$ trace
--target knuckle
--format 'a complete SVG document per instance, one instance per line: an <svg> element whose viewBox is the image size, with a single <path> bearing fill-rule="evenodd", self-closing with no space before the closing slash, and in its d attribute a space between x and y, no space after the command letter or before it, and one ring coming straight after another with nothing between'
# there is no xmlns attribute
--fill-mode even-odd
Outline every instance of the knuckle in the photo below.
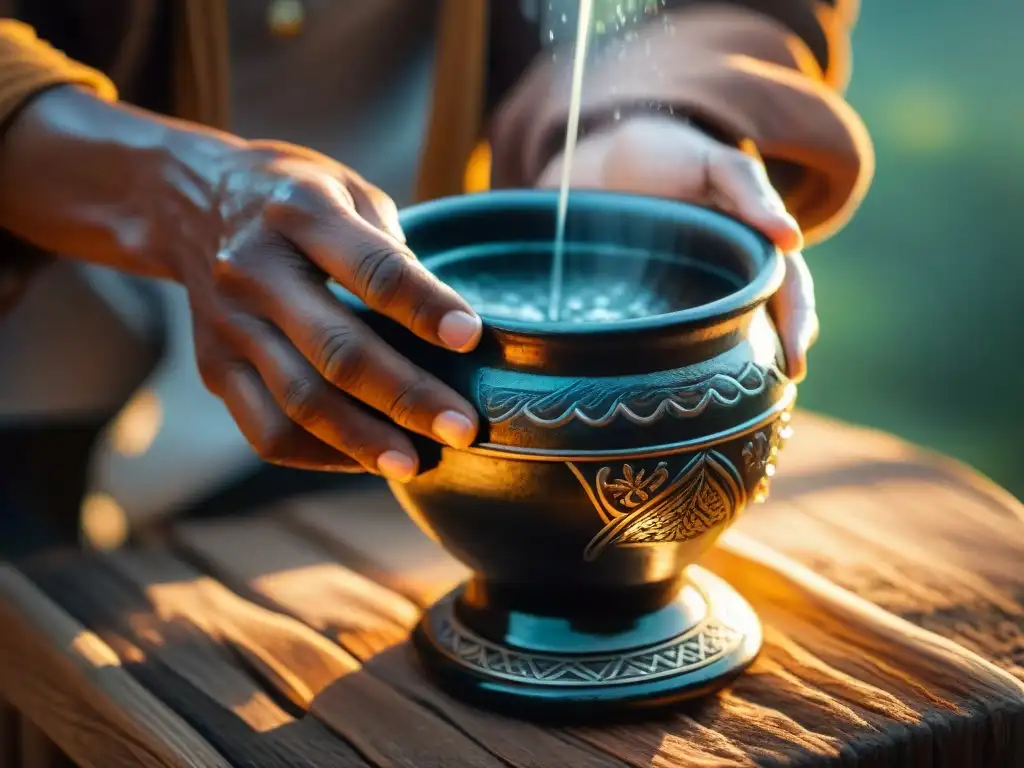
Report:
<svg viewBox="0 0 1024 768"><path fill-rule="evenodd" d="M275 423L260 431L252 442L252 447L260 458L267 462L274 464L287 464L294 458L295 428L288 424L280 423Z"/></svg>
<svg viewBox="0 0 1024 768"><path fill-rule="evenodd" d="M243 301L276 296L284 285L297 279L303 280L316 275L316 268L289 244L285 238L273 231L263 229L242 247L219 252L213 271L213 287L215 292L226 298Z"/></svg>
<svg viewBox="0 0 1024 768"><path fill-rule="evenodd" d="M344 452L353 459L362 465L369 468L375 467L377 459L383 449L369 436L354 434L349 431L342 434Z"/></svg>
<svg viewBox="0 0 1024 768"><path fill-rule="evenodd" d="M213 286L218 292L233 293L242 285L248 282L249 277L242 251L233 247L225 247L218 251L216 255L212 272Z"/></svg>
<svg viewBox="0 0 1024 768"><path fill-rule="evenodd" d="M300 424L312 424L320 418L323 395L323 388L321 384L310 377L304 376L291 379L288 383L281 397L281 407L285 414L293 421Z"/></svg>
<svg viewBox="0 0 1024 768"><path fill-rule="evenodd" d="M315 209L321 205L324 196L322 186L317 178L306 175L298 175L294 173L285 171L269 197L270 202L279 202L294 209L305 210Z"/></svg>
<svg viewBox="0 0 1024 768"><path fill-rule="evenodd" d="M227 388L226 384L230 366L222 359L211 355L197 354L197 368L202 382L206 389L215 395L222 397Z"/></svg>
<svg viewBox="0 0 1024 768"><path fill-rule="evenodd" d="M216 395L220 395L224 390L224 382L225 376L222 367L210 360L204 360L201 356L197 360L197 366L201 381L207 390Z"/></svg>
<svg viewBox="0 0 1024 768"><path fill-rule="evenodd" d="M273 228L286 231L304 222L324 209L326 200L326 196L320 184L312 180L290 176L286 176L276 182L264 202L262 210L262 219Z"/></svg>
<svg viewBox="0 0 1024 768"><path fill-rule="evenodd" d="M761 187L769 184L767 175L763 163L757 158L749 155L739 150L731 150L733 155L730 162L741 182L757 187Z"/></svg>
<svg viewBox="0 0 1024 768"><path fill-rule="evenodd" d="M391 420L398 424L408 425L420 415L426 411L431 398L430 387L421 380L415 380L407 383L391 398L385 410Z"/></svg>
<svg viewBox="0 0 1024 768"><path fill-rule="evenodd" d="M320 330L314 341L314 364L325 378L343 390L351 389L360 383L364 377L370 361L370 356L360 335L354 328L343 326L333 326Z"/></svg>
<svg viewBox="0 0 1024 768"><path fill-rule="evenodd" d="M751 156L737 149L731 148L727 148L723 151L722 160L723 164L730 170L740 174L749 175L755 172L759 164L757 160Z"/></svg>
<svg viewBox="0 0 1024 768"><path fill-rule="evenodd" d="M247 293L253 286L259 282L262 271L260 263L265 260L259 243L246 238L246 242L235 243L222 249L217 253L213 271L213 284L216 291L229 296Z"/></svg>
<svg viewBox="0 0 1024 768"><path fill-rule="evenodd" d="M208 391L219 397L223 397L228 389L228 380L240 363L231 352L230 348L225 346L215 335L216 329L214 326L214 333L207 333L197 334L195 340L195 352L196 366L202 382Z"/></svg>
<svg viewBox="0 0 1024 768"><path fill-rule="evenodd" d="M391 248L381 246L368 251L361 259L357 267L355 275L356 285L360 288L364 301L377 308L385 308L393 305L402 296L409 281L411 267L406 257Z"/></svg>
<svg viewBox="0 0 1024 768"><path fill-rule="evenodd" d="M447 311L447 307L441 305L429 291L422 291L414 300L409 312L410 321L408 326L415 332L421 330L433 329L437 327L443 314Z"/></svg>

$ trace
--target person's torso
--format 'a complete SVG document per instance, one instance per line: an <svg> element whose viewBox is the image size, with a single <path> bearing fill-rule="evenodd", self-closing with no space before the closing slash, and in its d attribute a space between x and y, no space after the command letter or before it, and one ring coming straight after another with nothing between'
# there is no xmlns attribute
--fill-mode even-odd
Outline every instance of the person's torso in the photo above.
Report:
<svg viewBox="0 0 1024 768"><path fill-rule="evenodd" d="M282 140L310 147L351 167L392 196L400 206L412 202L414 182L430 107L437 4L434 0L301 0L304 17L297 35L289 37L274 36L267 15L276 0L229 0L231 86L230 129L244 137Z"/></svg>

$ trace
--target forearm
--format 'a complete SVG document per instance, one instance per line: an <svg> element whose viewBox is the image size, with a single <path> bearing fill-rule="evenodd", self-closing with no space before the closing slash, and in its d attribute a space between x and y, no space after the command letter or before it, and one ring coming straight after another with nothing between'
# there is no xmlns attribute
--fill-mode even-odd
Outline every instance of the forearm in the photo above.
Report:
<svg viewBox="0 0 1024 768"><path fill-rule="evenodd" d="M873 169L873 153L864 127L827 78L808 46L780 21L747 8L716 2L673 11L671 18L648 25L629 41L615 44L618 50L605 51L590 64L584 86L582 123L591 127L613 121L615 115L652 103L690 118L730 142L756 148L772 169L785 168L788 178L773 178L786 194L786 202L811 239L820 239L844 223L863 196ZM532 183L561 148L568 109L567 67L564 56L538 62L508 99L493 124L494 186L518 186ZM842 25L831 34L837 38L849 33ZM841 55L842 44L835 44L834 55Z"/></svg>
<svg viewBox="0 0 1024 768"><path fill-rule="evenodd" d="M173 121L120 104L110 104L79 88L68 86L49 89L33 99L8 128L0 145L0 227L44 250L148 276L174 277L175 253L198 245L194 223L203 210L212 210L217 158L237 139L196 126Z"/></svg>

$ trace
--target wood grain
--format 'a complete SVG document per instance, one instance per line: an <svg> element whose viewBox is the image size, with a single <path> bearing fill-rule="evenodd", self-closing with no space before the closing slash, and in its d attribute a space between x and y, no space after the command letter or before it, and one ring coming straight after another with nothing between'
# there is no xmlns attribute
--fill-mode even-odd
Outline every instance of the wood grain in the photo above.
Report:
<svg viewBox="0 0 1024 768"><path fill-rule="evenodd" d="M973 650L1024 681L1024 505L1004 491L956 462L911 447L887 435L805 415L795 422L799 434L792 442L795 450L784 459L772 502L743 520L737 529L892 613Z"/></svg>
<svg viewBox="0 0 1024 768"><path fill-rule="evenodd" d="M0 650L0 686L9 702L27 717L45 725L47 735L84 768L135 768L139 766L187 768L226 768L227 764L206 742L143 687L122 667L113 651L44 596L39 589L11 567L0 567L0 624L4 629ZM14 766L13 727L8 726L8 758Z"/></svg>
<svg viewBox="0 0 1024 768"><path fill-rule="evenodd" d="M439 691L414 666L407 634L419 617L419 608L405 596L374 583L370 601L366 600L365 578L335 561L327 551L293 533L277 521L262 519L240 524L236 522L208 522L177 526L175 541L184 552L238 592L295 617L339 643L362 661L367 671L416 703L436 712L501 761L512 766L572 766L582 768L622 765L621 761L600 753L569 734L495 716L464 705ZM456 755L447 766L471 765L468 755ZM273 552L269 559L251 557L253 552ZM429 547L428 559L437 560L435 548ZM411 550L412 563L423 563ZM441 581L425 588L432 593Z"/></svg>
<svg viewBox="0 0 1024 768"><path fill-rule="evenodd" d="M312 768L323 764L366 767L367 762L315 720L299 716L263 686L233 647L208 634L209 622L194 620L187 610L175 608L174 600L203 602L193 581L157 580L143 588L122 576L105 555L51 557L33 564L26 571L50 597L103 640L115 653L122 666L213 745L232 766L268 768Z"/></svg>
<svg viewBox="0 0 1024 768"><path fill-rule="evenodd" d="M386 766L501 766L494 757L441 718L365 672L353 656L302 623L249 602L163 552L124 552L94 559L92 572L85 573L80 558L70 567L78 573L33 572L36 579L74 609L64 590L77 590L77 597L96 601L120 589L133 592L138 605L129 605L123 596L119 610L106 607L102 618L95 613L100 607L91 601L87 609L92 621L117 622L118 638L107 641L121 653L130 653L133 645L172 669L147 676L145 682L163 698L177 696L174 706L233 761L268 764L254 753L266 747L275 751L282 765L316 764L330 755L333 765L368 764ZM166 671L187 677L195 689L183 695L169 687ZM250 728L225 741L225 729L232 714ZM219 712L200 712L199 691L218 703ZM205 721L216 716L217 734ZM187 638L178 638L173 651L171 638L187 632ZM396 738L395 723L400 723L402 738ZM130 613L130 623L119 618Z"/></svg>

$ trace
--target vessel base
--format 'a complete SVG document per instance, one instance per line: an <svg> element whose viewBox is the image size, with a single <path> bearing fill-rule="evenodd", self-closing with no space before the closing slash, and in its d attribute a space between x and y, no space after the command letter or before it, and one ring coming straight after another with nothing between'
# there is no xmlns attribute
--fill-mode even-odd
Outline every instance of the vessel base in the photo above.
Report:
<svg viewBox="0 0 1024 768"><path fill-rule="evenodd" d="M636 629L622 633L621 648L615 635L594 637L600 652L579 653L579 632L532 634L534 641L510 643L481 636L459 619L460 586L429 608L414 632L414 642L427 673L450 693L486 708L521 717L551 719L587 719L623 716L633 712L661 708L698 698L724 687L753 662L762 645L762 627L752 607L725 581L697 565L687 569L687 583L677 599L692 603L695 590L705 605L692 624L669 636L650 636L638 645ZM568 643L571 636L573 652L559 648L560 642Z"/></svg>

